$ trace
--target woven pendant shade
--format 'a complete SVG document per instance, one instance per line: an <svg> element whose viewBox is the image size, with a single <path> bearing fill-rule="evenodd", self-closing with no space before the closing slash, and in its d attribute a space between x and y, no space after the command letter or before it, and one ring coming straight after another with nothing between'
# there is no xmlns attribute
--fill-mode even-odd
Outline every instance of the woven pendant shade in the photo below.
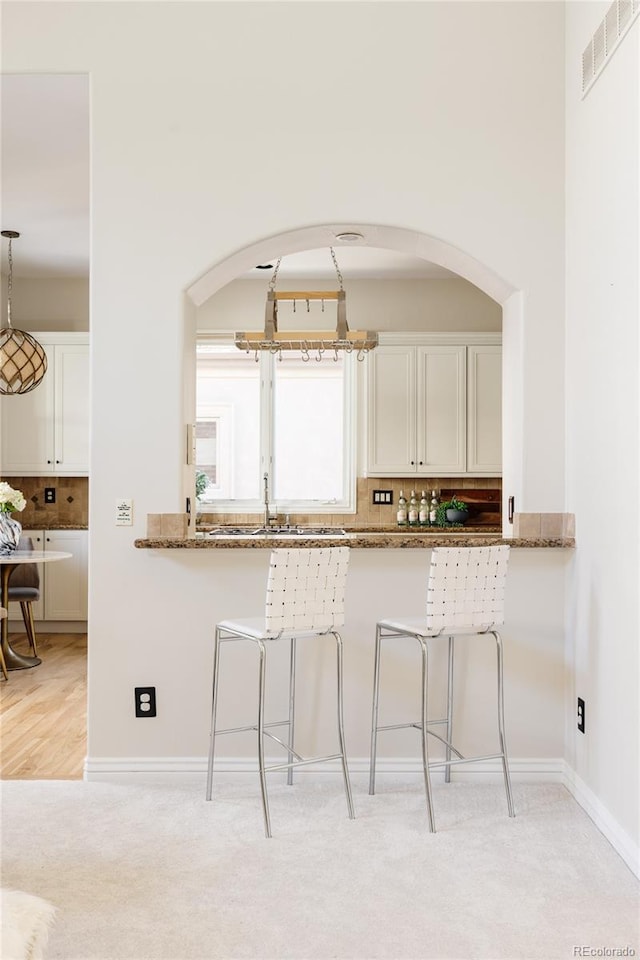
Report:
<svg viewBox="0 0 640 960"><path fill-rule="evenodd" d="M27 393L39 385L47 371L47 356L41 344L29 333L13 327L11 314L12 300L12 282L13 272L12 241L21 235L16 231L4 229L0 234L8 240L8 285L7 308L7 326L0 329L0 395L18 395Z"/></svg>
<svg viewBox="0 0 640 960"><path fill-rule="evenodd" d="M44 349L29 333L13 328L5 328L0 331L0 395L25 394L38 386L47 371L47 359Z"/></svg>

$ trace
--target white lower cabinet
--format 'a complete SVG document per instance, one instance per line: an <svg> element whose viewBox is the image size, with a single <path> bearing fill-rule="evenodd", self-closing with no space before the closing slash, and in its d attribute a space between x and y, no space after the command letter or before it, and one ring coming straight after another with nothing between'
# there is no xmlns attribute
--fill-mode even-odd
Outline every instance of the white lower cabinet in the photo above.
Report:
<svg viewBox="0 0 640 960"><path fill-rule="evenodd" d="M32 538L34 549L66 552L72 554L70 558L49 563L39 564L40 580L40 600L32 606L35 621L86 621L88 614L88 530L62 530L40 531L25 530L24 535ZM21 615L18 603L10 603L10 619L17 620Z"/></svg>

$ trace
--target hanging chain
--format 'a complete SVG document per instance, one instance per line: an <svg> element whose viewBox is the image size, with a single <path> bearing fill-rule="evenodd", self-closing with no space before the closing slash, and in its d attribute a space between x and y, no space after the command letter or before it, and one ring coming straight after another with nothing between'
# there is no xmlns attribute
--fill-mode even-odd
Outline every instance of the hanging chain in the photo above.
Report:
<svg viewBox="0 0 640 960"><path fill-rule="evenodd" d="M330 251L331 255L336 271L341 291L343 290L343 278L337 262L336 256L333 247L330 247Z"/></svg>
<svg viewBox="0 0 640 960"><path fill-rule="evenodd" d="M276 281L282 258L281 256L277 261L276 266L268 287L269 292L273 292L275 289Z"/></svg>
<svg viewBox="0 0 640 960"><path fill-rule="evenodd" d="M12 268L13 264L12 253L12 238L9 238L8 245L8 275L7 298L7 319L8 327L12 327L11 320L11 307L12 285Z"/></svg>

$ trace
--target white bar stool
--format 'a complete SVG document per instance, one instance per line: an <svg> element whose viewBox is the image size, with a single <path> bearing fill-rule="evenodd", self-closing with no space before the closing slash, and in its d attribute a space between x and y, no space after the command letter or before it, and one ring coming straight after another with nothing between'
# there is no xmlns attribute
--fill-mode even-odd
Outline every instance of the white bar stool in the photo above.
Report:
<svg viewBox="0 0 640 960"><path fill-rule="evenodd" d="M376 629L369 794L375 794L375 778L377 735L380 731L413 728L420 730L426 798L430 832L435 832L430 774L430 768L445 766L445 781L450 782L450 768L454 764L501 759L509 817L515 817L509 773L504 723L503 670L503 653L501 637L495 628L504 623L504 594L510 546L501 545L488 547L454 548L433 548L428 578L426 616L419 620L396 618L378 621ZM497 649L497 711L500 752L481 756L465 757L452 745L453 719L453 693L454 637L461 634L494 636ZM414 637L420 645L422 658L421 716L420 721L378 726L381 640L399 637ZM442 719L428 719L428 640L448 636L447 716ZM446 745L446 760L429 761L428 734ZM446 736L441 736L428 728L440 724L445 724Z"/></svg>
<svg viewBox="0 0 640 960"><path fill-rule="evenodd" d="M266 772L288 769L287 782L292 784L294 767L332 760L341 761L349 818L355 818L344 741L342 639L336 628L344 624L346 578L350 553L346 546L314 549L274 549L271 554L264 616L239 620L223 620L215 627L211 732L207 778L206 799L211 800L212 792L215 740L221 734L256 731L261 792L266 837L271 837L271 831L266 779ZM335 637L337 654L337 712L339 753L329 756L305 759L294 750L296 642L298 638L329 635ZM258 707L257 724L220 730L216 729L216 716L220 667L220 643L245 639L255 644L259 654ZM266 642L287 639L290 643L289 690L289 714L287 720L265 723L264 715L266 660ZM265 766L264 749L265 735L287 750L287 762ZM267 728L280 726L287 727L286 742L272 734Z"/></svg>

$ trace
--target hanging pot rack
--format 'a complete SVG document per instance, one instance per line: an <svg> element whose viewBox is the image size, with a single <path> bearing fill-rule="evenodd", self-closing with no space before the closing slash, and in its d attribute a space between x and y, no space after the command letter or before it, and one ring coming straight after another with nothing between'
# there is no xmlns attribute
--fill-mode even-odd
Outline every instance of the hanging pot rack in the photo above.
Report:
<svg viewBox="0 0 640 960"><path fill-rule="evenodd" d="M370 331L350 331L346 320L346 295L341 274L336 259L334 249L330 250L340 285L340 290L328 291L301 290L297 291L276 291L275 286L282 257L277 262L267 294L264 331L244 331L235 333L235 346L247 352L255 352L257 361L259 352L279 354L283 351L300 351L304 360L308 360L311 352L316 353L316 360L321 360L325 352L333 353L334 359L338 360L338 352L356 353L359 360L364 360L365 353L378 346L378 333ZM336 330L325 331L312 330L282 331L278 330L278 302L293 302L294 313L298 302L306 303L308 313L312 301L320 301L324 313L325 302L337 302Z"/></svg>

